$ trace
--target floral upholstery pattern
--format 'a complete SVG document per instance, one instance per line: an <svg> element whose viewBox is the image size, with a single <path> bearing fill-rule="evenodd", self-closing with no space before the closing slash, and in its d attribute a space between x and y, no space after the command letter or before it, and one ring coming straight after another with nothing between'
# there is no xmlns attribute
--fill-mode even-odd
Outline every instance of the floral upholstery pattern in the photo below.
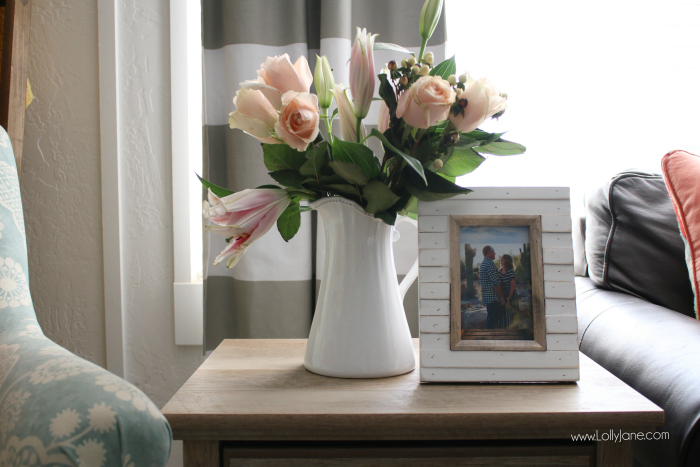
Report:
<svg viewBox="0 0 700 467"><path fill-rule="evenodd" d="M117 466L121 467L162 466L167 463L171 444L171 433L169 425L156 406L137 388L100 367L80 358L46 338L38 325L29 292L26 241L19 185L13 152L6 131L0 127L0 467L63 466L100 467Z"/></svg>

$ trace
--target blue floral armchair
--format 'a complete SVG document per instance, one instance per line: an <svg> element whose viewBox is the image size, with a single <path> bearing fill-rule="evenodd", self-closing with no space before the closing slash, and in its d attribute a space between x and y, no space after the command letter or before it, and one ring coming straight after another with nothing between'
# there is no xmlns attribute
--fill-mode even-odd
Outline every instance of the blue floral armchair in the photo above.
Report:
<svg viewBox="0 0 700 467"><path fill-rule="evenodd" d="M169 425L156 406L137 388L100 367L80 358L46 338L38 325L30 296L27 274L27 254L23 214L15 160L9 138L4 129L0 128L0 467L21 466L73 466L90 467L117 466L121 467L162 466L167 463L171 444L171 433Z"/></svg>

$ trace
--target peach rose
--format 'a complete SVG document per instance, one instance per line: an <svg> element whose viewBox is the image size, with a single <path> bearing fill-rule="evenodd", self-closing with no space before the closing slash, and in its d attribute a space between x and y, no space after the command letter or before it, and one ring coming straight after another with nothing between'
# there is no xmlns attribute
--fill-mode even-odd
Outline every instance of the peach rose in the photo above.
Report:
<svg viewBox="0 0 700 467"><path fill-rule="evenodd" d="M489 106L486 117L487 119L492 117L497 114L504 112L506 109L507 102L505 97L497 91L495 87L488 78L483 78L478 81L483 84L483 87L489 99Z"/></svg>
<svg viewBox="0 0 700 467"><path fill-rule="evenodd" d="M266 58L265 62L260 65L261 69L257 70L258 78L255 80L250 80L239 83L243 88L258 90L261 91L270 102L277 110L281 110L281 95L288 91L309 92L313 80L313 76L306 59L302 54L293 65L287 53L282 55Z"/></svg>
<svg viewBox="0 0 700 467"><path fill-rule="evenodd" d="M397 117L402 118L410 125L417 128L426 129L440 121L447 119L450 107L455 101L456 94L447 81L439 76L422 76L408 90L403 92L399 98L396 113Z"/></svg>
<svg viewBox="0 0 700 467"><path fill-rule="evenodd" d="M464 110L464 114L455 115L450 112L449 119L459 132L467 133L472 131L478 127L487 117L489 109L489 98L483 85L481 82L468 78L465 88L457 97L458 105Z"/></svg>
<svg viewBox="0 0 700 467"><path fill-rule="evenodd" d="M282 95L282 108L279 116L279 120L275 125L275 131L278 137L291 147L299 151L305 151L309 143L315 140L319 131L319 116L318 99L316 95L305 92L288 91Z"/></svg>
<svg viewBox="0 0 700 467"><path fill-rule="evenodd" d="M236 111L230 113L229 124L232 129L238 128L262 142L273 144L281 142L274 137L274 127L278 120L278 114L276 110L261 91L243 88L237 92L233 102L236 106Z"/></svg>

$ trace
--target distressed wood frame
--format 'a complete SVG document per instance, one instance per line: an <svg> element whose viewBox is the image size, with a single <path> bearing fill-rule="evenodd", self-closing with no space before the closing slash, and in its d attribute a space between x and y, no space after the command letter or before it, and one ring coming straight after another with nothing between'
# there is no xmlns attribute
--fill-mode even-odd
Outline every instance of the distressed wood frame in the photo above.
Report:
<svg viewBox="0 0 700 467"><path fill-rule="evenodd" d="M451 271L450 277L451 301L450 314L451 318L450 329L450 350L503 350L526 351L547 351L544 306L544 280L543 273L541 217L536 215L522 216L497 215L497 216L449 216L450 267ZM460 238L460 230L461 226L528 226L532 256L531 263L533 322L534 340L462 340L461 335Z"/></svg>
<svg viewBox="0 0 700 467"><path fill-rule="evenodd" d="M579 362L569 195L569 188L533 187L485 187L474 189L472 193L440 201L418 203L419 249L419 282L420 358L421 382L552 382L579 381ZM450 242L460 240L449 232L462 222L472 222L481 226L488 218L497 223L514 217L538 219L542 231L536 235L531 234L531 248L535 251L535 240L540 239L541 264L536 268L542 272L542 281L536 281L533 270L533 313L536 282L540 282L544 306L544 338L524 342L534 348L525 349L516 344L505 344L508 349L503 348L505 341L481 341L489 344L476 344L467 351L458 348L453 350L453 331L452 302L461 292L457 286L452 287L453 265ZM491 345L497 343L498 349Z"/></svg>

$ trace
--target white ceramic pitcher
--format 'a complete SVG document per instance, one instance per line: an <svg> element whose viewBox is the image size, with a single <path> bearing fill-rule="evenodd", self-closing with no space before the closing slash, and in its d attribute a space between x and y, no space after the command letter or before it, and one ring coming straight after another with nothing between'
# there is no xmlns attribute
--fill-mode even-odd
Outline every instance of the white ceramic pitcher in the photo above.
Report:
<svg viewBox="0 0 700 467"><path fill-rule="evenodd" d="M375 378L399 375L412 371L416 365L414 348L403 306L403 296L417 276L417 261L398 287L392 247L392 233L396 232L391 226L365 212L358 204L342 197L329 197L314 202L310 205L321 214L325 224L326 251L324 273L305 355L305 367L312 372L328 376L347 378ZM408 218L401 217L402 221L416 222Z"/></svg>

